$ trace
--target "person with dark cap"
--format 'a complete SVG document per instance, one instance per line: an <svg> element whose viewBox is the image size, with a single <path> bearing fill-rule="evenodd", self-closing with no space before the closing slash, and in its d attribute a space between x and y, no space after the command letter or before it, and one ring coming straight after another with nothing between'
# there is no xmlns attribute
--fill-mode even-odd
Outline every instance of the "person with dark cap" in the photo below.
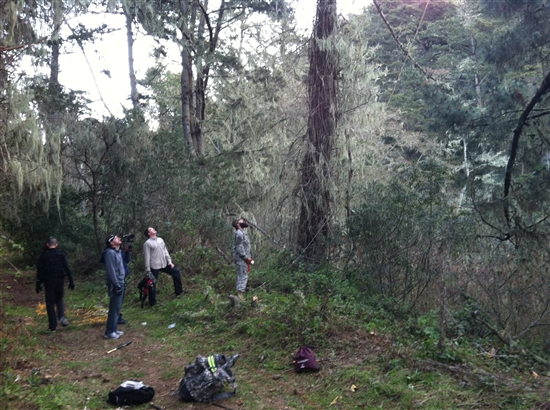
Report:
<svg viewBox="0 0 550 410"><path fill-rule="evenodd" d="M118 331L117 327L121 311L125 288L125 269L120 248L122 242L121 238L115 235L109 235L106 240L104 250L100 262L104 263L105 267L107 290L110 301L105 333L104 336L105 339L118 339L124 332Z"/></svg>
<svg viewBox="0 0 550 410"><path fill-rule="evenodd" d="M240 299L244 299L244 297L248 280L248 273L250 270L250 266L254 263L251 257L251 246L249 237L243 229L249 227L247 222L244 218L240 218L233 221L232 225L235 229L234 240L234 248L233 257L237 267L237 274L236 287L237 295Z"/></svg>
<svg viewBox="0 0 550 410"><path fill-rule="evenodd" d="M125 272L125 286L126 284L126 280L130 273L129 264L131 260L131 252L133 249L133 245L130 243L123 243L120 250L124 264ZM121 311L117 324L119 325L123 325L128 323L126 319L123 318L123 315ZM124 293L123 295L122 305L124 302Z"/></svg>
<svg viewBox="0 0 550 410"><path fill-rule="evenodd" d="M73 275L66 256L64 252L58 248L58 242L56 238L50 236L47 240L43 251L37 261L36 292L39 293L42 289L44 283L46 308L49 324L49 331L53 332L57 329L58 319L62 326L68 326L69 324L65 316L63 297L64 297L64 277L67 276L69 283L69 289L74 290L74 284Z"/></svg>
<svg viewBox="0 0 550 410"><path fill-rule="evenodd" d="M172 262L170 255L162 238L157 236L157 232L153 227L149 227L143 232L147 238L143 246L143 251L146 274L154 277L153 289L149 293L149 302L150 306L154 306L157 302L156 297L156 284L159 278L160 272L164 272L172 276L175 294L178 298L183 292L183 288L181 274L178 268Z"/></svg>

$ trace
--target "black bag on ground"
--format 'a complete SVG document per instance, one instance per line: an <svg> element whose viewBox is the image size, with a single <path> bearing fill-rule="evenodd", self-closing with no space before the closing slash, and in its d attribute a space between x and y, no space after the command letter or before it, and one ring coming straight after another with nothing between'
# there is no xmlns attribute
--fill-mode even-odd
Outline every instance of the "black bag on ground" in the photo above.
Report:
<svg viewBox="0 0 550 410"><path fill-rule="evenodd" d="M315 354L312 349L306 346L301 346L298 350L295 355L294 362L296 372L298 373L319 371L320 369L316 361Z"/></svg>
<svg viewBox="0 0 550 410"><path fill-rule="evenodd" d="M231 368L239 358L239 353L227 358L223 355L216 354L208 357L197 356L194 363L185 367L185 372L178 389L178 394L181 400L188 402L196 401L206 403L227 398L236 394L237 386ZM229 392L222 392L226 384L231 384L233 391Z"/></svg>
<svg viewBox="0 0 550 410"><path fill-rule="evenodd" d="M153 399L155 392L153 388L145 385L139 381L126 381L113 391L108 393L108 398L107 402L118 406L140 404L149 402Z"/></svg>

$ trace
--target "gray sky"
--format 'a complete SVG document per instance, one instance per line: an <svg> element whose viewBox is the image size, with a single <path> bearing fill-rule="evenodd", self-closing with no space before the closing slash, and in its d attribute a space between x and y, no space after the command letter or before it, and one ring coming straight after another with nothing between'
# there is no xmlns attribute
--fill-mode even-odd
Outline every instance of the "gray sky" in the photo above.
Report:
<svg viewBox="0 0 550 410"><path fill-rule="evenodd" d="M71 54L62 55L60 62L61 67L60 82L66 87L73 90L83 90L89 93L88 98L93 101L92 110L99 116L112 114L116 116L122 116L123 106L130 109L131 105L129 98L130 90L127 58L126 37L123 17L105 14L97 15L88 14L84 16L87 26L98 26L104 22L110 27L120 27L120 30L107 36L101 41L86 45L85 54L76 47ZM154 63L149 55L153 47L151 39L142 33L138 33L135 38L134 49L134 55L136 75L138 79L143 78L146 69ZM296 12L298 28L306 32L310 32L314 17L316 0L297 0ZM337 0L338 12L345 15L358 11L369 4L369 0ZM174 66L179 65L179 52L174 48ZM79 19L75 19L69 22L73 27L77 25ZM100 94L103 98L105 104L101 101ZM109 110L105 109L106 104Z"/></svg>

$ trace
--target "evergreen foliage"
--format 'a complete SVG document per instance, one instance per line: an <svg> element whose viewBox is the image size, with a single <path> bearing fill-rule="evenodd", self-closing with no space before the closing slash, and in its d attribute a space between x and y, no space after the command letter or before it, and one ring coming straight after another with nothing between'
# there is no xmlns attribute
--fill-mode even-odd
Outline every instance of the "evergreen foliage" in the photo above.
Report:
<svg viewBox="0 0 550 410"><path fill-rule="evenodd" d="M364 202L348 220L348 229L354 244L354 263L350 265L348 274L363 292L372 295L386 295L408 303L430 309L437 307L437 299L426 296L436 291L436 284L448 271L450 266L457 266L475 237L475 232L471 230L472 216L465 213L458 213L448 200L448 177L445 167L433 161L429 161L385 184L375 183L364 191Z"/></svg>
<svg viewBox="0 0 550 410"><path fill-rule="evenodd" d="M2 232L24 247L26 261L33 258L44 236L58 235L67 250L85 260L96 260L106 233L141 233L146 226L156 226L187 273L216 271L224 278L219 291L231 286L231 273L223 260L231 259L231 219L241 215L252 221L251 234L256 262L279 267L259 274L257 280L268 289L290 295L304 293L306 312L319 319L335 312L354 316L368 298L396 301L423 313L439 307L438 340L442 350L454 330L444 324L454 312L480 311L471 327L477 335L490 334L509 346L529 337L535 344L548 337L547 245L550 185L548 136L549 101L545 83L550 65L548 47L550 9L546 1L430 1L389 0L361 12L338 20L330 37L315 40L321 63L330 63L330 93L334 103L318 120L334 119L326 152L312 151L317 134L308 113L327 95L308 86L318 68L310 68L309 40L296 31L293 12L285 2L225 1L223 10L201 10L198 2L111 2L93 5L114 13L123 8L132 25L157 41L154 62L140 81L139 106L119 117L94 118L82 91L64 89L55 54L67 52L74 41L78 47L115 28L77 27L68 36L64 17L78 10L58 1L54 11L45 3L1 3L2 38L0 44L0 148L2 156L0 183ZM299 265L299 259L312 237L298 239L310 226L299 222L317 203L302 208L308 178L301 175L311 159L317 168L309 176L321 176L313 193L324 192L321 253L310 256L319 269ZM289 317L290 309L273 314L304 343L311 338L297 331L307 317ZM23 73L23 53L31 57L37 73ZM318 321L312 331L316 337L327 329ZM179 53L173 54L167 42L179 45ZM189 156L191 141L200 159ZM178 62L176 73L170 71L169 60ZM42 218L37 204L48 205ZM244 326L243 333L250 334L254 326Z"/></svg>
<svg viewBox="0 0 550 410"><path fill-rule="evenodd" d="M94 238L89 233L94 230L91 218L81 212L82 196L70 187L64 187L57 207L55 198L51 200L46 214L42 206L38 204L33 205L27 204L16 208L17 218L10 217L1 219L2 226L9 239L20 246L19 263L24 263L25 266L34 266L36 260L41 252L46 241L51 236L56 237L60 244L60 248L67 252L71 261L71 266L79 273L91 273L85 269L81 269L89 259L89 252L94 246Z"/></svg>

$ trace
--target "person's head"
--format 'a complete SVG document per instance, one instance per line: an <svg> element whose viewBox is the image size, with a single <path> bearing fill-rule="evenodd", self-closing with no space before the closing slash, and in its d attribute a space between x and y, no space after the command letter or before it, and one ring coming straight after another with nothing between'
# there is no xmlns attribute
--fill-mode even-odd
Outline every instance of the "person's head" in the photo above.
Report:
<svg viewBox="0 0 550 410"><path fill-rule="evenodd" d="M144 231L144 235L149 238L151 237L155 237L157 233L157 232L153 227L149 227Z"/></svg>
<svg viewBox="0 0 550 410"><path fill-rule="evenodd" d="M238 218L233 221L232 225L236 230L248 227L248 225L247 221L243 218Z"/></svg>
<svg viewBox="0 0 550 410"><path fill-rule="evenodd" d="M49 237L46 242L46 247L49 248L55 248L58 246L58 242L56 238L54 237Z"/></svg>
<svg viewBox="0 0 550 410"><path fill-rule="evenodd" d="M120 237L119 237L116 235L112 234L106 237L105 246L117 249L119 248L122 242Z"/></svg>

